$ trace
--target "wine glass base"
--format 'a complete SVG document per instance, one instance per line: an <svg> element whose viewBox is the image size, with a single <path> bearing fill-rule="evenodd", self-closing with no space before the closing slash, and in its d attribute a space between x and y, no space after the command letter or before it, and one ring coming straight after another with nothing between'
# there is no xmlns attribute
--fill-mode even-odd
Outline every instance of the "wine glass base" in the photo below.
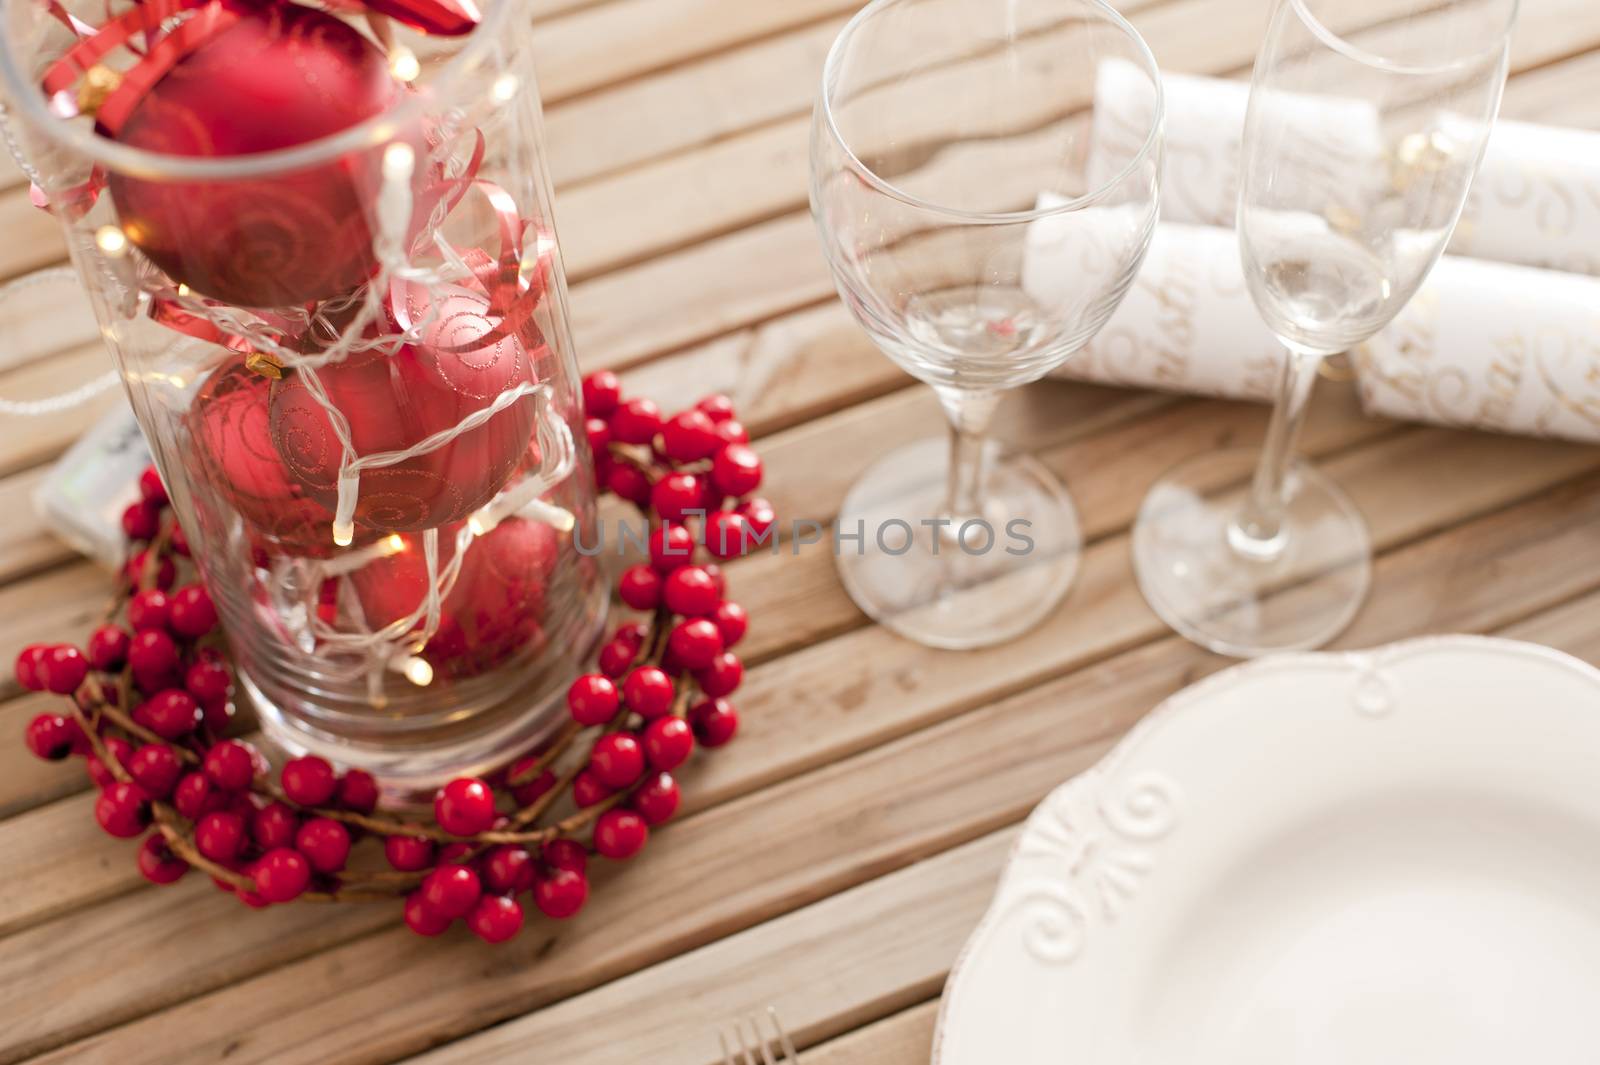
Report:
<svg viewBox="0 0 1600 1065"><path fill-rule="evenodd" d="M987 481L984 514L961 525L936 525L945 511L949 445L944 439L930 439L899 448L872 466L850 490L839 517L836 563L844 587L861 610L883 626L920 644L947 649L970 649L1003 642L1029 631L1063 599L1076 575L1082 542L1074 506L1060 482L1038 462L1025 454L1002 456L997 443L986 444Z"/></svg>
<svg viewBox="0 0 1600 1065"><path fill-rule="evenodd" d="M1279 553L1269 558L1249 558L1230 543L1230 526L1241 512L1258 457L1255 451L1240 449L1208 454L1182 464L1160 480L1144 500L1133 531L1133 556L1138 582L1150 606L1171 627L1195 643L1224 655L1251 657L1278 651L1309 650L1327 643L1346 628L1364 600L1370 584L1372 551L1366 524L1358 510L1337 485L1306 463L1295 461L1288 475L1289 498Z"/></svg>

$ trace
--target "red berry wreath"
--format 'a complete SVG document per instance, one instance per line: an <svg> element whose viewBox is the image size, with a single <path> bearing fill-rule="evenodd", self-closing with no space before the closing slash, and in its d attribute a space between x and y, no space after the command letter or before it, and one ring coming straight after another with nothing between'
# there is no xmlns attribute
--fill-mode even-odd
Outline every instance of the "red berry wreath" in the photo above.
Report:
<svg viewBox="0 0 1600 1065"><path fill-rule="evenodd" d="M437 791L430 821L380 809L377 781L359 768L341 772L318 756L289 759L277 773L248 741L226 737L233 717L231 672L211 596L197 578L176 587L190 551L154 467L140 478L141 497L121 519L132 548L110 611L83 646L31 644L16 657L16 677L25 688L68 696L68 712L39 714L26 728L26 744L37 756L54 761L81 754L98 789L94 818L113 837L140 838L137 867L152 883L172 883L196 866L252 908L299 900L346 901L403 900L403 920L419 935L439 935L459 919L487 943L510 940L524 924L523 895L550 919L572 918L587 902L589 855L620 861L634 857L680 806L680 789L672 774L699 748L718 748L735 736L739 715L726 699L742 681L743 665L733 649L748 629L745 610L727 598L723 573L700 553L728 560L766 538L774 517L770 503L751 497L763 471L727 396L714 395L667 420L647 398L624 400L617 375L601 371L582 382L587 427L598 485L637 505L650 524L650 561L627 568L617 580L620 600L648 617L620 624L598 652L598 671L577 677L566 694L571 719L545 749L520 756L489 780L459 777ZM361 837L377 839L388 868L350 863ZM567 793L574 811L555 821L548 814Z"/></svg>

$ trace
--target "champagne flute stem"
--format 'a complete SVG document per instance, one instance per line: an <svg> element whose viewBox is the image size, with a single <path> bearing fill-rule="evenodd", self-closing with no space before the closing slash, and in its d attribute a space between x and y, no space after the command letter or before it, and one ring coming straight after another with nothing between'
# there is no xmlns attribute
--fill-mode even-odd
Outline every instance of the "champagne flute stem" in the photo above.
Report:
<svg viewBox="0 0 1600 1065"><path fill-rule="evenodd" d="M952 388L938 388L938 393L950 425L950 459L944 517L951 523L943 527L946 536L955 536L965 521L983 518L985 489L988 433L1000 395L994 391L974 391Z"/></svg>
<svg viewBox="0 0 1600 1065"><path fill-rule="evenodd" d="M1242 556L1261 561L1271 561L1281 556L1287 545L1287 532L1283 520L1287 505L1287 478L1295 444L1309 407L1309 400L1322 358L1322 354L1290 347L1279 381L1279 387L1261 456L1243 510L1227 531L1229 542Z"/></svg>

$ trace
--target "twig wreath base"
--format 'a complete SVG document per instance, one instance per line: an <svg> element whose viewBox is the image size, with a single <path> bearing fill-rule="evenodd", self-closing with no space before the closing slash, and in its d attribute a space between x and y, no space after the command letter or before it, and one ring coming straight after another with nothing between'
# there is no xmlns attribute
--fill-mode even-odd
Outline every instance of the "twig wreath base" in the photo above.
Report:
<svg viewBox="0 0 1600 1065"><path fill-rule="evenodd" d="M599 486L636 505L651 525L650 558L619 575L617 596L644 618L619 625L598 652L598 668L577 678L566 695L570 720L544 748L522 754L488 779L458 777L437 791L431 809L381 809L377 780L359 768L341 771L320 757L291 758L276 771L248 741L233 737L232 673L212 598L189 566L190 548L153 466L140 479L141 498L122 517L131 548L112 603L84 646L31 644L18 655L15 675L25 688L66 696L66 712L40 714L27 725L25 743L41 759L83 757L98 793L95 819L111 836L142 839L136 858L139 871L153 883L172 883L196 868L252 908L281 903L401 901L405 924L421 935L439 935L459 920L488 943L512 939L525 923L524 895L549 919L572 918L588 900L590 857L630 860L680 807L680 789L672 774L700 748L719 748L735 736L739 715L726 699L742 681L743 665L733 650L749 626L744 609L729 599L717 561L739 556L768 534L773 508L752 494L761 482L762 466L727 397L714 395L667 420L649 399L624 399L616 375L602 371L583 380L585 422ZM364 838L376 844L369 856L355 850Z"/></svg>

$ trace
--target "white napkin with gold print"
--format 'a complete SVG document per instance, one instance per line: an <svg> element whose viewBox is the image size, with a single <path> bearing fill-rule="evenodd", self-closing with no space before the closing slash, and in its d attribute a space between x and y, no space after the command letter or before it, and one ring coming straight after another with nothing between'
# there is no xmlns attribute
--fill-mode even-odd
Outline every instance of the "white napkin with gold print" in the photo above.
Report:
<svg viewBox="0 0 1600 1065"><path fill-rule="evenodd" d="M1452 254L1600 276L1600 133L1502 120L1496 124L1466 206L1447 251ZM1162 217L1175 221L1227 226L1234 225L1241 143L1249 95L1247 82L1168 73L1164 77L1165 109ZM1344 157L1369 170L1371 154L1361 149L1370 133L1361 127L1361 116L1339 102L1307 99L1306 148L1328 158ZM1122 90L1123 80L1146 78L1142 70L1122 60L1103 62L1098 73L1093 137L1096 143L1109 143L1138 120L1128 109L1142 106L1149 93Z"/></svg>
<svg viewBox="0 0 1600 1065"><path fill-rule="evenodd" d="M1353 354L1363 402L1371 412L1399 419L1600 442L1600 278L1446 255L1397 319ZM1229 229L1164 222L1158 226L1145 263L1122 304L1095 338L1057 372L1060 376L1107 384L1261 401L1271 398L1284 351L1263 323L1245 287L1236 235ZM1054 287L1073 288L1076 270L1066 248L1041 238L1030 242L1023 285L1036 300L1051 300Z"/></svg>

